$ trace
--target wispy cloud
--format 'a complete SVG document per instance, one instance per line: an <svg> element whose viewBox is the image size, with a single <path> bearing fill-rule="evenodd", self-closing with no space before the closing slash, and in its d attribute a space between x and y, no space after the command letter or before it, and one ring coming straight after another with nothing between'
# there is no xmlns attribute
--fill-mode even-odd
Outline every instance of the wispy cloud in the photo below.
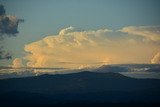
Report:
<svg viewBox="0 0 160 107"><path fill-rule="evenodd" d="M160 42L160 26L128 26L130 27L125 27L119 31L127 33L132 35L141 36L142 38L143 39L147 41L149 41Z"/></svg>

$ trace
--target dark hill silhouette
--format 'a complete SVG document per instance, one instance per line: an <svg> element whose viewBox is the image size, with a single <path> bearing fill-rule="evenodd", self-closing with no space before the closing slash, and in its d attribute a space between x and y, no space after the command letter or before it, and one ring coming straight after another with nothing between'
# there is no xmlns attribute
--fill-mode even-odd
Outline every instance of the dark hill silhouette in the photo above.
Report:
<svg viewBox="0 0 160 107"><path fill-rule="evenodd" d="M32 77L18 78L6 79L0 80L0 98L1 104L6 105L22 105L26 104L33 105L50 105L61 104L65 106L66 106L66 102L68 104L72 103L77 104L81 103L82 105L85 104L92 104L92 106L99 103L102 104L111 104L125 103L133 105L129 102L141 102L145 104L147 103L151 104L152 103L158 103L160 100L160 80L156 79L136 79L127 77L117 73L111 73L113 72L105 73L99 73L93 72L85 71L83 72L67 74L62 74L52 75L46 74L39 76Z"/></svg>

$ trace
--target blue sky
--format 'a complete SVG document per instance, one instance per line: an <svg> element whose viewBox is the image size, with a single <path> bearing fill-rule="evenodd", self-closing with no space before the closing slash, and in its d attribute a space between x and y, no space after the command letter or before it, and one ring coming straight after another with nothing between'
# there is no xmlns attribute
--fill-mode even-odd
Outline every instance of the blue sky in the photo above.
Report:
<svg viewBox="0 0 160 107"><path fill-rule="evenodd" d="M14 38L8 38L2 41L5 45L6 50L12 51L14 57L20 57L24 55L24 45L41 39L46 36L56 34L63 28L71 26L84 30L93 30L105 28L116 30L120 29L127 26L153 26L160 25L160 0L1 0L1 2L5 7L7 14L16 16L19 18L23 18L25 21L19 25L19 34ZM7 64L11 63L12 59L4 62ZM2 64L4 61L0 61Z"/></svg>

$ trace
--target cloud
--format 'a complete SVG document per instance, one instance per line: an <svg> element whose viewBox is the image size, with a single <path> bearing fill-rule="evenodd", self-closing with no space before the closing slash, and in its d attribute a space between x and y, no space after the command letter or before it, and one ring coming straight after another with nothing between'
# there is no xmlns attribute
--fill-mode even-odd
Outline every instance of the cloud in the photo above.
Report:
<svg viewBox="0 0 160 107"><path fill-rule="evenodd" d="M15 34L19 33L18 32L18 25L21 21L22 22L24 21L21 19L17 19L17 17L15 16L0 16L0 35L1 37L5 35L10 36L17 36Z"/></svg>
<svg viewBox="0 0 160 107"><path fill-rule="evenodd" d="M4 39L6 37L16 36L16 35L18 32L18 27L19 23L25 21L22 19L18 19L16 16L6 15L6 12L4 6L0 4L0 41ZM4 45L0 46L0 59L11 59L12 57L11 53L7 52L4 51L4 46L2 46Z"/></svg>
<svg viewBox="0 0 160 107"><path fill-rule="evenodd" d="M75 30L74 29L71 25L70 27L63 29L59 32L59 35L64 35Z"/></svg>
<svg viewBox="0 0 160 107"><path fill-rule="evenodd" d="M41 40L25 45L24 51L25 50L28 54L23 59L28 60L27 65L27 66L32 67L56 67L73 68L77 68L93 66L99 66L105 64L111 64L132 63L150 63L150 58L158 49L159 51L160 46L156 44L144 43L134 36L130 36L130 34L125 35L124 33L118 32L119 33L110 31L112 30L104 29L95 30L81 31L77 30L73 27L69 27L61 30L60 31L57 35L48 36L46 37Z"/></svg>
<svg viewBox="0 0 160 107"><path fill-rule="evenodd" d="M3 5L0 5L0 16L6 15L5 14L5 10Z"/></svg>
<svg viewBox="0 0 160 107"><path fill-rule="evenodd" d="M6 13L3 5L0 5L0 37L2 38L4 36L16 36L14 35L18 33L18 25L19 23L25 21L22 19L18 19L16 16L6 15Z"/></svg>
<svg viewBox="0 0 160 107"><path fill-rule="evenodd" d="M125 27L119 31L134 35L141 36L142 38L143 39L147 41L160 42L160 26L128 26L130 27Z"/></svg>
<svg viewBox="0 0 160 107"><path fill-rule="evenodd" d="M152 64L160 64L160 52L158 52L153 58L151 61Z"/></svg>
<svg viewBox="0 0 160 107"><path fill-rule="evenodd" d="M3 49L3 46L1 46L0 49L0 60L3 59L11 59L12 57L11 53L7 52L6 53Z"/></svg>
<svg viewBox="0 0 160 107"><path fill-rule="evenodd" d="M11 66L14 68L19 68L25 66L22 64L22 60L20 58L16 58L13 60L13 64Z"/></svg>
<svg viewBox="0 0 160 107"><path fill-rule="evenodd" d="M30 61L26 64L29 66L36 67L63 67L69 67L69 68L73 66L78 67L83 65L84 66L89 63L100 62L107 58L99 59L98 57L99 55L104 56L105 56L103 52L101 55L101 51L98 51L97 48L98 45L102 44L100 40L104 38L98 38L110 31L106 29L94 31L75 31L73 27L67 27L69 28L62 29L59 33L58 35L50 36L47 37L39 41L35 42L32 43L25 46L25 51L29 52L28 56L26 56L26 59ZM104 39L104 41L107 41L107 38L106 40Z"/></svg>

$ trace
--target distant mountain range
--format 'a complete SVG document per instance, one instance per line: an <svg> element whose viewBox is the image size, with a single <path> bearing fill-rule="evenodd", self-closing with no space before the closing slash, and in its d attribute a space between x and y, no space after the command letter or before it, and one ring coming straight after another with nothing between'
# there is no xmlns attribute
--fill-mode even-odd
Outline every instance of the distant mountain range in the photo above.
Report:
<svg viewBox="0 0 160 107"><path fill-rule="evenodd" d="M60 74L52 75L46 74L38 76L30 77L18 78L4 79L0 80L0 101L1 105L10 106L18 106L30 105L34 106L41 105L56 105L56 106L60 105L67 106L67 104L79 104L75 106L91 104L90 106L96 106L93 104L105 104L103 105L112 104L116 104L120 106L119 104L127 103L127 106L137 104L137 105L150 104L159 104L160 100L160 79L136 79L127 77L122 75L118 73L108 72L106 73L83 71L84 72L65 74Z"/></svg>
<svg viewBox="0 0 160 107"><path fill-rule="evenodd" d="M127 67L122 66L108 65L102 65L102 66L92 71L97 72L102 72L100 73L105 72L127 72L131 70Z"/></svg>
<svg viewBox="0 0 160 107"><path fill-rule="evenodd" d="M158 64L114 64L112 65L104 65L98 68L94 67L78 69L74 69L60 68L24 68L26 67L20 68L2 67L0 67L0 79L10 78L14 78L25 77L41 75L46 73L51 74L63 74L77 72L85 71L100 72L102 73L107 72L113 72L120 73L127 76L137 78L155 78L160 79L160 65ZM136 73L138 74L135 75L135 73ZM132 73L129 73L130 72ZM134 75L133 73L134 72ZM141 72L143 73L140 73Z"/></svg>
<svg viewBox="0 0 160 107"><path fill-rule="evenodd" d="M151 68L145 71L150 72L160 72L160 66L156 66L158 67Z"/></svg>

